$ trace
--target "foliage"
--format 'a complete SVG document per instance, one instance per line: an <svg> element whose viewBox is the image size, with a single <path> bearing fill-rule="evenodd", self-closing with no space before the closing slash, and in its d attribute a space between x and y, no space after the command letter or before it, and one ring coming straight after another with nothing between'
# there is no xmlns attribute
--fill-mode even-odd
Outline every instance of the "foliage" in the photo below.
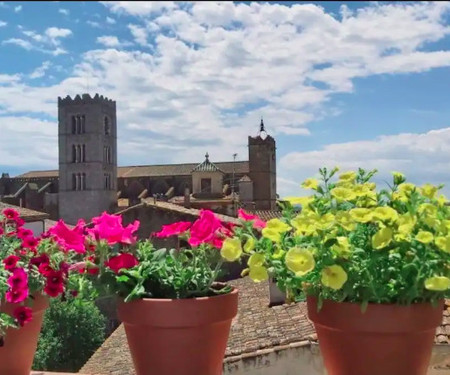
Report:
<svg viewBox="0 0 450 375"><path fill-rule="evenodd" d="M253 241L252 251L247 252L249 268L245 271L256 281L266 280L270 274L274 276L280 289L287 292L290 299L303 300L306 295L317 296L320 305L324 299L362 303L363 308L369 303L389 303L408 304L422 302L436 303L439 299L449 296L450 279L450 208L445 204L446 198L438 193L442 186L425 185L419 187L407 182L401 173L393 172L393 183L379 192L371 180L376 170L368 172L362 169L342 173L337 181L332 181L339 168L328 171L324 168L319 170L321 179L307 179L302 186L313 190L313 195L306 197L291 197L282 202L284 218L269 220L260 238L249 223L235 233L241 241ZM302 208L300 214L296 208L299 203Z"/></svg>
<svg viewBox="0 0 450 375"><path fill-rule="evenodd" d="M43 324L33 365L34 370L49 371L64 371L77 372L103 342L105 337L105 327L106 321L104 316L100 312L93 302L86 302L79 299L70 299L64 302L60 300L53 300L45 314Z"/></svg>
<svg viewBox="0 0 450 375"><path fill-rule="evenodd" d="M24 227L24 222L19 216L18 212L12 209L4 209L0 214L0 304L7 302L15 307L12 314L8 314L3 309L0 313L0 337L5 336L7 328L17 328L23 326L32 320L33 313L32 308L34 297L40 293L50 298L61 296L79 282L70 274L69 269L80 249L69 244L63 244L56 239L59 226L40 237L35 237L32 231Z"/></svg>
<svg viewBox="0 0 450 375"><path fill-rule="evenodd" d="M83 276L99 294L116 294L127 302L135 299L146 298L171 298L175 299L201 297L230 292L231 288L214 282L221 276L221 266L223 262L219 249L227 246L227 240L231 232L231 228L222 223L211 211L203 210L195 223L179 222L164 226L155 236L162 238L177 236L189 245L176 249L156 249L149 239L137 241L133 236L140 223L136 222L125 228L122 226L121 217L105 214L93 219L95 226L89 230L88 241L93 250L78 266L82 271ZM128 227L127 235L116 236L116 232L126 232Z"/></svg>

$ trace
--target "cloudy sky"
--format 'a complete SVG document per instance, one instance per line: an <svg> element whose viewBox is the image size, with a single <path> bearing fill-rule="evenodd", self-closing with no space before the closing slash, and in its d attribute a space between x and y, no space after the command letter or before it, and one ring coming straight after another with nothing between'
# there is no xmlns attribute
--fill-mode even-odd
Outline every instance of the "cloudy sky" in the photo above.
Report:
<svg viewBox="0 0 450 375"><path fill-rule="evenodd" d="M0 170L15 175L29 170L57 169L57 97L87 92L93 95L97 92L118 101L119 165L156 164L178 162L201 162L207 150L213 161L231 160L234 152L238 153L238 160L248 160L247 136L256 134L262 115L268 131L277 141L278 192L281 196L302 193L299 183L322 167L338 165L344 170L357 167L378 168L380 182L393 170L403 171L415 183L446 183L445 193L450 194L450 2L311 2L258 3L206 2L67 2L47 2L0 2Z"/></svg>

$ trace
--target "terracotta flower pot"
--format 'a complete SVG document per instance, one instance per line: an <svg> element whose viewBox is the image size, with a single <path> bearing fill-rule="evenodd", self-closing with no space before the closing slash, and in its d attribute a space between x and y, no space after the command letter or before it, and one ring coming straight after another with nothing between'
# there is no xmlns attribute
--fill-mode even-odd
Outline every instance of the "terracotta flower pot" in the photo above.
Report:
<svg viewBox="0 0 450 375"><path fill-rule="evenodd" d="M118 318L123 322L129 346L137 375L222 375L222 363L226 347L232 320L237 315L238 297L238 289L233 289L231 293L212 297L185 299L176 300L172 299L144 299L125 303L119 300L118 307Z"/></svg>
<svg viewBox="0 0 450 375"><path fill-rule="evenodd" d="M427 374L436 328L442 323L443 309L443 301L434 309L431 304L414 304L410 306L402 306L391 304L369 304L365 313L361 313L360 305L353 303L340 303L329 301L324 301L322 309L317 313L317 298L307 297L308 317L313 321L317 332L319 344L326 368L329 375L423 375Z"/></svg>
<svg viewBox="0 0 450 375"><path fill-rule="evenodd" d="M44 313L48 306L48 299L41 295L36 295L32 306L33 314L33 319L22 327L18 329L11 328L6 330L3 345L0 349L0 374L15 375L29 375L31 370L39 335L41 329ZM0 311L10 314L19 306L18 304L2 303L0 307Z"/></svg>

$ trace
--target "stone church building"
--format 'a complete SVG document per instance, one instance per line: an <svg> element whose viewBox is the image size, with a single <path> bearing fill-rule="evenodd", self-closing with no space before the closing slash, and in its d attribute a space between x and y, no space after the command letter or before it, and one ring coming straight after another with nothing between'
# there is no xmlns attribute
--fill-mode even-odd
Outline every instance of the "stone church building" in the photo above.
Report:
<svg viewBox="0 0 450 375"><path fill-rule="evenodd" d="M262 120L257 135L248 137L248 161L212 162L207 152L203 162L159 165L117 166L117 133L116 102L97 94L92 98L88 93L74 97L58 98L58 122L59 170L32 171L13 177L3 172L0 181L0 201L48 213L52 219L61 218L73 225L79 217L88 220L104 211L115 212L121 209L137 204L146 199L163 200L193 208L208 208L219 213L235 216L238 207L242 207L250 211L276 211L276 147L274 138L267 134Z"/></svg>

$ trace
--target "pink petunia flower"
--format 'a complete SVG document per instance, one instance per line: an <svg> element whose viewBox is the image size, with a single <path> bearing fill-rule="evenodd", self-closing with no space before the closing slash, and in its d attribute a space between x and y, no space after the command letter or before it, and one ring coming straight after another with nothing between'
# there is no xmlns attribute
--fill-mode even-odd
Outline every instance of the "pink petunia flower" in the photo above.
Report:
<svg viewBox="0 0 450 375"><path fill-rule="evenodd" d="M14 318L17 320L18 324L22 327L27 323L31 321L33 316L31 308L26 306L20 306L15 309L13 313Z"/></svg>
<svg viewBox="0 0 450 375"><path fill-rule="evenodd" d="M119 215L111 215L105 212L100 216L92 219L92 222L95 224L93 228L88 230L89 235L96 240L106 240L109 245L114 245L118 243L123 244L132 244L136 241L136 237L132 235L139 229L139 221L136 220L134 223L130 224L126 227L123 227L122 222L122 217Z"/></svg>
<svg viewBox="0 0 450 375"><path fill-rule="evenodd" d="M256 229L262 229L266 227L266 223L262 220L256 215L249 214L244 211L243 209L239 209L238 212L238 217L246 221L253 221L253 227Z"/></svg>
<svg viewBox="0 0 450 375"><path fill-rule="evenodd" d="M54 237L57 242L63 249L67 251L72 250L78 253L82 254L86 252L85 243L86 236L83 233L84 221L79 221L77 225L72 230L60 219L56 225L49 229L48 233Z"/></svg>
<svg viewBox="0 0 450 375"><path fill-rule="evenodd" d="M154 236L158 238L166 238L174 235L178 235L183 233L185 232L191 227L192 223L190 222L185 222L182 221L167 225L163 225L161 231L154 233Z"/></svg>

